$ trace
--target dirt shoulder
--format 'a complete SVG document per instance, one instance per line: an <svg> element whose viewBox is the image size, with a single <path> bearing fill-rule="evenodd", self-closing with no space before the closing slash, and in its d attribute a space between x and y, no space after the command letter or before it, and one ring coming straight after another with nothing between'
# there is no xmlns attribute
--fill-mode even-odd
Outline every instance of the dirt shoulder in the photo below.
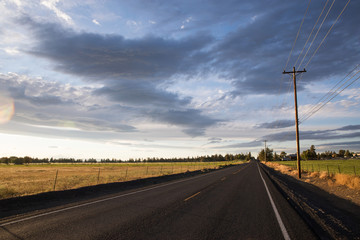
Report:
<svg viewBox="0 0 360 240"><path fill-rule="evenodd" d="M275 163L267 162L266 165L282 173L293 177L301 181L312 184L318 187L331 194L333 194L341 198L349 200L354 203L360 206L360 177L356 177L343 174L331 174L329 175L325 172L302 172L302 178L300 179L297 178L297 171L287 166L282 165Z"/></svg>
<svg viewBox="0 0 360 240"><path fill-rule="evenodd" d="M360 205L356 203L359 199L356 199L357 189L352 189L344 185L337 184L336 179L332 179L331 176L325 177L320 174L317 178L314 173L312 177L311 174L303 173L301 181L295 177L297 172L291 169L287 169L282 165L272 165L267 163L266 165L261 165L271 180L288 201L310 226L320 239L360 239Z"/></svg>

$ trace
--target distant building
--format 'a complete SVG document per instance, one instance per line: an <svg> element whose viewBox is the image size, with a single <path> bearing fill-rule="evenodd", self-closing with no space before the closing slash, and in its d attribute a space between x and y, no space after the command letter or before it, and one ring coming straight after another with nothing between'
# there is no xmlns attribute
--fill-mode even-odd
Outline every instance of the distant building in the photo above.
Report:
<svg viewBox="0 0 360 240"><path fill-rule="evenodd" d="M281 161L291 161L291 158L287 157L289 156L284 156L286 157L281 158Z"/></svg>
<svg viewBox="0 0 360 240"><path fill-rule="evenodd" d="M281 161L290 161L297 160L297 154L290 154L286 156L281 159Z"/></svg>
<svg viewBox="0 0 360 240"><path fill-rule="evenodd" d="M357 153L353 153L353 157L360 157L360 152L355 152Z"/></svg>

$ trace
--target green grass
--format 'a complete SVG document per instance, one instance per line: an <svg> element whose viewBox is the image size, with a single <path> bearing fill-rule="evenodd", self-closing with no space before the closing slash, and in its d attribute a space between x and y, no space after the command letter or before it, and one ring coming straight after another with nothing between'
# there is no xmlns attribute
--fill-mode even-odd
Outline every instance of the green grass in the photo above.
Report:
<svg viewBox="0 0 360 240"><path fill-rule="evenodd" d="M302 170L314 172L314 171L321 172L326 172L334 174L336 173L340 173L359 176L360 174L360 159L346 159L348 160L340 159L336 159L332 160L310 160L306 161L302 160L301 162L301 166ZM274 163L276 163L292 167L292 168L297 169L297 165L296 161L277 161Z"/></svg>

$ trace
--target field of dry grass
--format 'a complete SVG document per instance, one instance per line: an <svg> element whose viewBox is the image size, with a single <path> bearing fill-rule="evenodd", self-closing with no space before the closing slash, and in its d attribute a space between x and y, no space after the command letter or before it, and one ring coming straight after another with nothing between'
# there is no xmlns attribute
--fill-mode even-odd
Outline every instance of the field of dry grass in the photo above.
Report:
<svg viewBox="0 0 360 240"><path fill-rule="evenodd" d="M44 192L59 190L73 189L81 187L107 183L127 181L138 179L178 173L189 171L194 171L204 169L211 169L218 168L222 165L233 164L238 164L242 162L194 162L172 163L129 163L87 164L47 164L39 165L35 164L27 165L0 165L0 199L34 194Z"/></svg>
<svg viewBox="0 0 360 240"><path fill-rule="evenodd" d="M344 173L336 173L329 171L328 172L326 167L323 171L318 171L307 168L306 170L303 170L305 179L310 178L318 178L323 179L330 180L329 183L332 184L337 184L346 186L353 189L357 189L360 190L360 177L358 176L348 174ZM274 169L286 174L294 176L297 176L297 171L294 167L276 163L267 162L266 164Z"/></svg>

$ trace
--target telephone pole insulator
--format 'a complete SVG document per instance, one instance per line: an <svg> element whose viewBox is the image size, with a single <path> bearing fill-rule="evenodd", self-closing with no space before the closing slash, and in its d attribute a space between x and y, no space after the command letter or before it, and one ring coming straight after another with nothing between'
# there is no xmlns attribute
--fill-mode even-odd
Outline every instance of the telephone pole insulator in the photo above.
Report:
<svg viewBox="0 0 360 240"><path fill-rule="evenodd" d="M296 78L296 74L298 74L306 72L305 68L301 71L296 71L295 68L294 66L292 72L286 72L284 69L283 74L292 74L293 76L294 92L295 110L295 117L296 133L297 151L297 163L298 173L298 177L301 178L301 171L300 156L300 152L299 133L298 114L297 97Z"/></svg>

